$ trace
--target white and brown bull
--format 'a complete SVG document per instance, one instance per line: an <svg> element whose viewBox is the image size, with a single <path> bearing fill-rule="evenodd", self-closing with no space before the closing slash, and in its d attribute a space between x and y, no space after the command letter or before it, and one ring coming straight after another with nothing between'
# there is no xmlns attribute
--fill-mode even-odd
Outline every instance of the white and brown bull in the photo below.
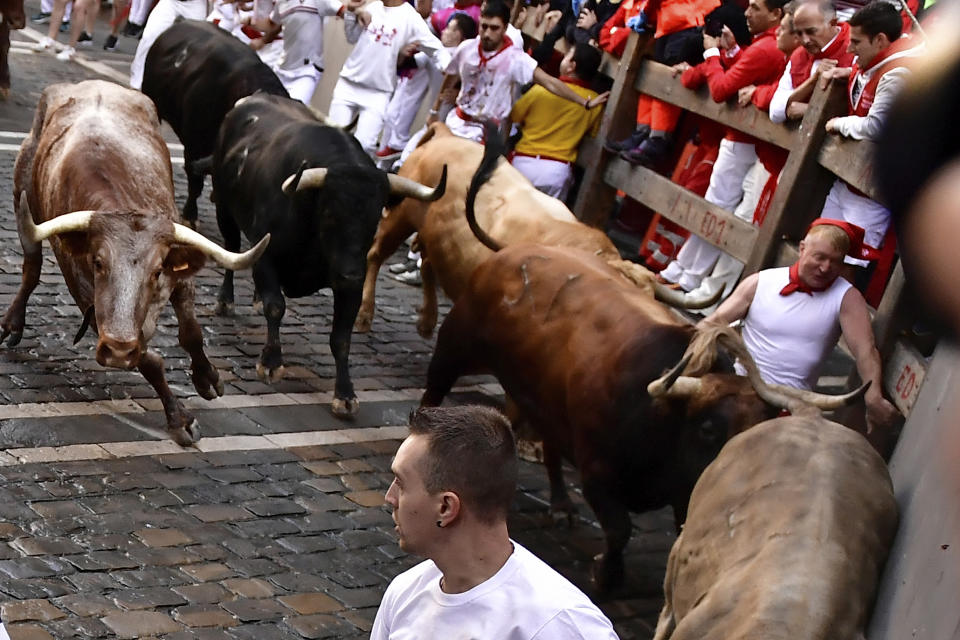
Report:
<svg viewBox="0 0 960 640"><path fill-rule="evenodd" d="M153 103L143 94L101 80L48 86L41 95L31 130L16 160L14 182L18 228L24 255L22 283L2 322L2 336L13 347L22 339L27 301L40 279L42 241L49 239L69 290L85 317L77 341L89 323L99 334L95 360L104 366L139 370L161 397L171 439L184 446L198 438L197 422L174 396L165 381L163 358L146 348L165 302L172 301L179 325L179 342L191 357L192 380L198 393L209 400L223 394L223 384L204 352L201 331L194 314L194 286L192 277L208 256L229 270L249 268L266 247L269 237L244 254L229 252L199 234L177 223L171 163Z"/></svg>
<svg viewBox="0 0 960 640"><path fill-rule="evenodd" d="M766 421L731 439L699 479L691 495L686 523L670 554L664 586L666 599L654 640L854 640L862 638L876 592L878 580L897 528L897 507L887 469L882 459L859 433L819 417L795 416Z"/></svg>
<svg viewBox="0 0 960 640"><path fill-rule="evenodd" d="M485 147L473 141L454 136L443 123L435 123L430 126L420 143L401 168L398 174L423 184L436 184L447 166L447 182L445 196L433 202L406 200L388 210L381 221L368 256L362 303L356 322L356 331L369 331L374 316L376 279L384 260L395 252L404 239L416 231L422 258L421 270L424 297L417 325L419 334L429 338L437 322L436 284L454 301L465 288L475 268L492 255L492 251L478 241L467 225L464 209L468 188L484 154ZM529 181L508 163L501 163L494 171L476 201L477 221L492 237L505 244L534 243L578 249L599 256L649 294L675 306L700 307L712 305L715 300L692 301L656 282L652 274L641 266L622 259L614 245L603 231L581 223L563 203L535 189ZM502 140L495 128L488 127L488 148L502 148Z"/></svg>

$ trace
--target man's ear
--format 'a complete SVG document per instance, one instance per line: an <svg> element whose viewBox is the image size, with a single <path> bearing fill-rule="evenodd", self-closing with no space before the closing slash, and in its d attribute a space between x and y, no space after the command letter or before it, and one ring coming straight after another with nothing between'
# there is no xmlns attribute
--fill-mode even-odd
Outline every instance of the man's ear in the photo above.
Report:
<svg viewBox="0 0 960 640"><path fill-rule="evenodd" d="M440 508L438 516L444 527L453 523L459 517L462 505L459 496L453 492L448 491L442 493L440 497Z"/></svg>
<svg viewBox="0 0 960 640"><path fill-rule="evenodd" d="M801 240L798 246L798 252L801 253L803 252L805 245L805 240Z"/></svg>

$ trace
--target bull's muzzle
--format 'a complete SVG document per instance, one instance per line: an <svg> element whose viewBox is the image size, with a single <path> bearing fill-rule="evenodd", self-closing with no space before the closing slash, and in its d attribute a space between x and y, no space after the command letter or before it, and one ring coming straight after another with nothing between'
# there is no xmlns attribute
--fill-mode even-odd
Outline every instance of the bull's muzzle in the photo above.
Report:
<svg viewBox="0 0 960 640"><path fill-rule="evenodd" d="M137 367L140 361L142 350L140 340L117 340L105 335L98 342L96 352L96 360L102 366L129 370Z"/></svg>

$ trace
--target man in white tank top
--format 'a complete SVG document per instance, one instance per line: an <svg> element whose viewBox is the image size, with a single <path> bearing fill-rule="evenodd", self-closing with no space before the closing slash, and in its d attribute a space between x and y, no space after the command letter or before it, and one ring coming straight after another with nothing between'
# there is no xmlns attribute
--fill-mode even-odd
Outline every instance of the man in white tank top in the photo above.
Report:
<svg viewBox="0 0 960 640"><path fill-rule="evenodd" d="M842 221L822 218L814 220L800 246L799 260L793 266L763 270L744 279L725 302L703 322L728 323L743 319L742 336L765 381L808 390L815 385L821 367L842 334L854 357L860 378L872 383L865 396L868 430L891 424L898 416L897 409L882 396L881 361L876 347L866 303L860 292L839 276L846 256L862 259L873 258L873 251L863 243L864 229Z"/></svg>

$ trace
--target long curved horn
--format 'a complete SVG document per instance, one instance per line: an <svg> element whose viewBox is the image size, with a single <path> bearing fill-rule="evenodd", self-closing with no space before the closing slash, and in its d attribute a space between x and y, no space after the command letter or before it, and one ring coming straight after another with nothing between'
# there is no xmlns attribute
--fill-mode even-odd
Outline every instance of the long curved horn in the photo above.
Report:
<svg viewBox="0 0 960 640"><path fill-rule="evenodd" d="M662 376L648 384L647 388L648 394L652 397L660 397L666 395L681 376L682 372L690 361L693 355L689 353L685 353L679 362Z"/></svg>
<svg viewBox="0 0 960 640"><path fill-rule="evenodd" d="M95 212L90 210L79 211L63 214L38 225L34 223L25 194L21 199L20 204L22 215L18 216L22 234L32 242L37 243L59 234L80 231L86 231Z"/></svg>
<svg viewBox="0 0 960 640"><path fill-rule="evenodd" d="M174 223L174 241L195 247L211 258L224 268L234 271L242 270L251 267L256 260L263 254L270 241L270 233L266 234L257 244L247 251L242 253L231 252L218 245L201 234L181 224Z"/></svg>
<svg viewBox="0 0 960 640"><path fill-rule="evenodd" d="M441 177L436 187L432 188L426 186L413 180L394 174L387 174L390 185L392 195L410 197L424 201L434 201L442 197L445 192L447 177L447 164L443 166Z"/></svg>
<svg viewBox="0 0 960 640"><path fill-rule="evenodd" d="M327 168L315 168L305 169L301 168L296 174L290 176L283 182L282 187L283 192L288 195L307 189L318 189L323 187L327 176Z"/></svg>
<svg viewBox="0 0 960 640"><path fill-rule="evenodd" d="M794 397L806 403L825 411L837 409L854 404L860 400L871 386L871 381L867 381L859 387L845 394L836 395L819 393L807 390L776 384L768 385L780 392Z"/></svg>
<svg viewBox="0 0 960 640"><path fill-rule="evenodd" d="M324 125L327 126L339 129L343 129L344 127L333 120L325 113L314 107L306 104L308 110L313 114L316 119Z"/></svg>
<svg viewBox="0 0 960 640"><path fill-rule="evenodd" d="M701 392L702 388L702 379L689 376L679 376L669 388L660 388L650 389L655 385L657 381L652 382L648 387L648 393L653 398L661 397L684 398L689 398Z"/></svg>
<svg viewBox="0 0 960 640"><path fill-rule="evenodd" d="M655 282L655 298L660 301L673 307L689 309L701 309L709 307L719 301L723 293L723 288L721 288L713 294L705 297L696 298L677 290L675 290L659 282Z"/></svg>

